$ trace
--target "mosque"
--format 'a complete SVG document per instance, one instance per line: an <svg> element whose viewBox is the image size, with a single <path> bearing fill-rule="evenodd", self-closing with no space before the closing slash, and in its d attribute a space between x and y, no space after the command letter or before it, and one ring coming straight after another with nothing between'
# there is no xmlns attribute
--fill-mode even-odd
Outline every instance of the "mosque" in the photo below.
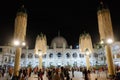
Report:
<svg viewBox="0 0 120 80"><path fill-rule="evenodd" d="M78 67L82 66L86 66L85 54L81 52L79 48L73 49L72 46L68 46L67 42L65 38L61 36L58 36L54 38L51 42L50 48L49 46L47 49L46 55L45 53L43 56L43 65L44 67L57 66L55 67L60 66L69 66L73 67L74 66ZM27 49L22 49L20 66L26 66L30 65L34 67L37 66L38 66L39 57L36 53L35 55L34 49L30 49L26 48ZM1 57L2 59L1 64L8 65L6 64L14 65L15 49L14 47L6 46L0 46L2 52ZM93 54L91 52L90 59L90 64L93 66L97 64L95 63L100 64L98 65L102 64L103 65L105 63L103 58L105 55L103 50L100 51ZM56 45L53 44L55 43ZM99 58L98 56L99 54ZM97 62L98 60L98 63Z"/></svg>
<svg viewBox="0 0 120 80"><path fill-rule="evenodd" d="M75 67L86 66L86 62L85 58L86 54L80 50L81 48L81 46L77 47L76 49L71 46L68 45L68 43L65 38L59 35L54 38L53 39L50 46L47 45L46 51L44 55L42 57L42 61L43 67L47 67L56 66L54 67L64 66ZM22 67L31 66L33 67L38 66L39 62L39 57L36 53L35 55L35 49L30 49L27 47L22 49L21 56L20 66ZM15 52L16 48L12 46L0 46L0 65L9 65L14 66L15 56ZM100 48L93 48L93 52L89 54L90 58L90 64L91 66L100 65L106 65L106 57L104 47ZM119 65L120 65L120 47L120 42L118 41L119 42L114 42L111 47L112 47L112 51L113 55L114 64ZM24 8L23 8L19 10L16 16L17 18L15 20L15 25L17 25L21 24L25 25L27 24L26 17L27 14ZM102 16L101 15L105 16L106 21L109 14L110 14L109 9L107 9L103 7L101 7L98 11L99 14L98 17ZM98 22L101 20L99 17ZM19 19L20 19L24 22L19 21ZM22 19L20 16L24 17L23 18L23 20ZM100 11L102 12L100 13L99 13ZM103 10L103 13L102 11Z"/></svg>
<svg viewBox="0 0 120 80"><path fill-rule="evenodd" d="M45 53L43 56L43 67L47 67L56 66L54 67L63 66L75 67L79 67L82 66L80 67L86 66L85 54L81 52L79 48L73 49L72 46L68 46L67 42L65 38L61 36L58 36L54 38L51 42L50 48L49 46L47 49L46 55ZM31 65L33 67L38 66L39 60L39 56L36 54L35 53L34 49L30 49L27 47L23 49L22 48L21 59L20 66L22 66L22 67ZM1 50L0 59L1 57L0 65L9 65L14 66L15 49L15 47L7 46L0 46L0 52ZM90 64L91 66L100 65L105 65L106 63L105 53L103 48L99 49L94 49L94 53L91 53L90 58ZM120 57L120 42L117 42L113 44L113 48L112 48L114 55L114 61L117 65L118 64L120 60L119 55ZM55 43L56 45L53 44Z"/></svg>

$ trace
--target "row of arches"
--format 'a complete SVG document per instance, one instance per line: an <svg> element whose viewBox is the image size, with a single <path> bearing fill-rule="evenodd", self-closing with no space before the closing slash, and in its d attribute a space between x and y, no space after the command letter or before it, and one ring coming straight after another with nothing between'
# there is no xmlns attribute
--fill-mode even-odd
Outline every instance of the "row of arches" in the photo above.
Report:
<svg viewBox="0 0 120 80"><path fill-rule="evenodd" d="M71 54L69 53L67 53L65 54L66 58L74 57L73 58L81 57L80 58L84 57L84 54L79 54L75 53ZM65 56L63 54L59 52L60 53L55 54L51 53L47 55L49 56L47 57L52 58L57 55L58 58L63 57L61 56ZM39 58L39 57L36 53L35 55L31 53L29 53L27 57L27 58L31 58L36 57L34 58ZM23 52L21 55L21 58L25 58L26 56ZM47 54L46 54L42 56L44 57L42 58L46 58Z"/></svg>

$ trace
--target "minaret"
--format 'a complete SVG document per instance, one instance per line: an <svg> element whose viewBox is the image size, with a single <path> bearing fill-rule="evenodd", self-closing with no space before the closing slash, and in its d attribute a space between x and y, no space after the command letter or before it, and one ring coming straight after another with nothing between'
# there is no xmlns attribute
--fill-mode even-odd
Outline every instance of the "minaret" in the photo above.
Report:
<svg viewBox="0 0 120 80"><path fill-rule="evenodd" d="M26 34L27 22L27 14L25 9L23 5L18 11L15 19L15 23L14 28L15 26L14 35L14 40L17 41L15 40L19 41L20 45L17 47L16 48L15 60L14 65L14 76L18 76L19 74L20 65L21 51L21 45L23 41L25 41Z"/></svg>
<svg viewBox="0 0 120 80"><path fill-rule="evenodd" d="M18 11L15 19L15 27L14 38L20 40L20 41L24 41L25 39L26 34L27 20L27 15L25 7L24 9L24 4Z"/></svg>
<svg viewBox="0 0 120 80"><path fill-rule="evenodd" d="M103 2L101 2L100 5L99 9L97 13L98 17L98 23L99 29L100 39L106 43L104 43L105 45L105 51L107 63L108 69L108 75L113 78L115 75L115 70L113 62L113 58L112 51L110 46L111 45L107 43L107 41L108 39L112 41L113 40L114 40L113 32L111 18L109 9L104 5L103 6Z"/></svg>
<svg viewBox="0 0 120 80"><path fill-rule="evenodd" d="M38 54L39 56L39 68L42 69L42 57L45 53L46 55L47 47L47 42L46 35L43 35L41 32L41 34L37 36L35 46L35 54Z"/></svg>
<svg viewBox="0 0 120 80"><path fill-rule="evenodd" d="M89 55L93 52L92 42L91 37L89 33L85 33L81 35L79 39L79 41L80 51L84 53L86 56L86 65L88 71L90 67Z"/></svg>
<svg viewBox="0 0 120 80"><path fill-rule="evenodd" d="M110 38L114 40L113 32L111 19L110 12L108 8L104 5L102 1L100 2L100 6L99 6L97 14L98 18L98 24L99 28L100 40L105 40Z"/></svg>

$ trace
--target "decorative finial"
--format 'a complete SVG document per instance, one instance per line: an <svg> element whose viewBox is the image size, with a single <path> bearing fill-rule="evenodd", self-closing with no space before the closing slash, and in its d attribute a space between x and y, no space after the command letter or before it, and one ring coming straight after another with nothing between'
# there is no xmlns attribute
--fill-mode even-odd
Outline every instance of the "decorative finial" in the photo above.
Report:
<svg viewBox="0 0 120 80"><path fill-rule="evenodd" d="M100 3L102 5L103 5L103 1L101 0Z"/></svg>

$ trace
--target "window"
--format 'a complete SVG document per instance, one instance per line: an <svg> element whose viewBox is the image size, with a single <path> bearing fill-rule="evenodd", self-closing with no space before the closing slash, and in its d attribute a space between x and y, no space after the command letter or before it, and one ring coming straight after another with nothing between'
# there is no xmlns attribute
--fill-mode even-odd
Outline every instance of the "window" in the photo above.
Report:
<svg viewBox="0 0 120 80"><path fill-rule="evenodd" d="M4 61L7 62L8 59L7 58L6 56Z"/></svg>
<svg viewBox="0 0 120 80"><path fill-rule="evenodd" d="M96 53L94 53L94 57L96 57L97 59L98 55L97 53Z"/></svg>
<svg viewBox="0 0 120 80"><path fill-rule="evenodd" d="M29 53L28 58L32 58L33 56L33 54L31 53Z"/></svg>
<svg viewBox="0 0 120 80"><path fill-rule="evenodd" d="M80 59L82 56L80 53L79 55Z"/></svg>
<svg viewBox="0 0 120 80"><path fill-rule="evenodd" d="M0 52L2 52L2 48L0 48Z"/></svg>
<svg viewBox="0 0 120 80"><path fill-rule="evenodd" d="M46 54L45 55L44 53L43 58L46 58Z"/></svg>
<svg viewBox="0 0 120 80"><path fill-rule="evenodd" d="M102 56L101 59L102 60L104 60Z"/></svg>
<svg viewBox="0 0 120 80"><path fill-rule="evenodd" d="M21 58L25 58L25 54L23 52L21 55Z"/></svg>
<svg viewBox="0 0 120 80"><path fill-rule="evenodd" d="M68 53L66 53L66 57L69 58L70 58L70 54Z"/></svg>
<svg viewBox="0 0 120 80"><path fill-rule="evenodd" d="M39 58L40 57L36 54L35 53L35 58Z"/></svg>
<svg viewBox="0 0 120 80"><path fill-rule="evenodd" d="M60 57L63 55L60 53L58 53L57 56Z"/></svg>
<svg viewBox="0 0 120 80"><path fill-rule="evenodd" d="M73 58L76 58L77 57L77 53L73 53Z"/></svg>
<svg viewBox="0 0 120 80"><path fill-rule="evenodd" d="M10 50L10 53L12 53L12 50Z"/></svg>
<svg viewBox="0 0 120 80"><path fill-rule="evenodd" d="M53 53L50 53L49 56L49 58L53 58Z"/></svg>

